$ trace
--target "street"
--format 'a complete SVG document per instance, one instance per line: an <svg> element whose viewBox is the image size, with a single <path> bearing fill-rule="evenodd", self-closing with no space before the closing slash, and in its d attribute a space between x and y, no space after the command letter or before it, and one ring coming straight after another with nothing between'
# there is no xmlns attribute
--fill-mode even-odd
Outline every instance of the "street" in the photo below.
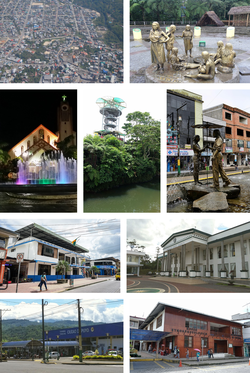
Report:
<svg viewBox="0 0 250 373"><path fill-rule="evenodd" d="M116 281L115 278L110 278L109 280L98 283L91 285L80 287L77 288L72 290L66 291L69 293L114 293L119 293L120 291L120 281Z"/></svg>
<svg viewBox="0 0 250 373"><path fill-rule="evenodd" d="M80 372L89 373L115 373L117 372L122 373L123 367L122 365L81 365L56 363L54 364L45 364L41 363L41 360L32 362L33 361L9 361L7 362L2 362L0 368L1 373L8 373L12 372L21 373L32 373L56 372L64 373L72 372L76 373Z"/></svg>
<svg viewBox="0 0 250 373"><path fill-rule="evenodd" d="M193 367L187 367L184 365L180 368L177 363L170 363L163 361L157 361L147 362L130 362L130 372L139 373L163 373L168 372L168 373L181 371L183 373L193 373L191 372L200 373L206 372L213 373L234 373L239 372L243 373L249 371L249 362L238 363L224 364L219 364L215 366L211 366Z"/></svg>

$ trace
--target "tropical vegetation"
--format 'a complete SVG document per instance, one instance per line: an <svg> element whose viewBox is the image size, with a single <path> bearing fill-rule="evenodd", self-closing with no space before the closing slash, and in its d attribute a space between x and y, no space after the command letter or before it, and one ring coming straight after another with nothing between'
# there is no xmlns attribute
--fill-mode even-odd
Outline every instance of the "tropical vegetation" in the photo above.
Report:
<svg viewBox="0 0 250 373"><path fill-rule="evenodd" d="M182 21L192 23L197 22L206 11L214 11L222 21L228 19L228 11L233 7L250 5L250 0L239 1L229 0L130 0L130 9L131 21L167 21L173 23L179 23Z"/></svg>
<svg viewBox="0 0 250 373"><path fill-rule="evenodd" d="M127 121L123 127L126 134L126 142L121 141L113 135L107 135L103 137L89 135L84 138L84 184L85 191L95 192L109 189L123 185L149 181L160 174L160 122L153 119L149 113L134 112L126 116Z"/></svg>

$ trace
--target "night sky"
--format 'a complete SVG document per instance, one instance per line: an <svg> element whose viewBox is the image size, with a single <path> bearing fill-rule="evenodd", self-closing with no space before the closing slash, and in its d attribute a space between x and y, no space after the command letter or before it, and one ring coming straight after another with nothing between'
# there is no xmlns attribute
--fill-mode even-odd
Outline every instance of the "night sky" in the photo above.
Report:
<svg viewBox="0 0 250 373"><path fill-rule="evenodd" d="M42 124L54 133L57 131L57 108L62 100L63 95L67 96L66 100L73 109L73 127L74 131L77 131L77 90L57 90L53 89L47 90L38 90L32 89L20 90L17 89L13 90L0 90L0 108L1 112L0 121L0 143L9 143L5 150L9 150L37 127Z"/></svg>

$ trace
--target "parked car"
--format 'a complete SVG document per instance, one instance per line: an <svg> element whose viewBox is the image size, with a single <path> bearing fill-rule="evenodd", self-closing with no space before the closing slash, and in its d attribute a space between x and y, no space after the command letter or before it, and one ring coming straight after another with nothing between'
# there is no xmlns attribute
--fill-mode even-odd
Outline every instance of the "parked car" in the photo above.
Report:
<svg viewBox="0 0 250 373"><path fill-rule="evenodd" d="M81 355L86 356L92 356L96 354L92 351L90 350L83 352L83 354Z"/></svg>
<svg viewBox="0 0 250 373"><path fill-rule="evenodd" d="M57 359L57 357L61 357L60 356L59 352L55 351L51 351L53 352L49 352L49 358L53 358Z"/></svg>
<svg viewBox="0 0 250 373"><path fill-rule="evenodd" d="M120 272L117 272L115 276L116 280L119 280L120 282Z"/></svg>
<svg viewBox="0 0 250 373"><path fill-rule="evenodd" d="M108 355L117 356L118 356L118 351L116 350L109 350L108 353Z"/></svg>

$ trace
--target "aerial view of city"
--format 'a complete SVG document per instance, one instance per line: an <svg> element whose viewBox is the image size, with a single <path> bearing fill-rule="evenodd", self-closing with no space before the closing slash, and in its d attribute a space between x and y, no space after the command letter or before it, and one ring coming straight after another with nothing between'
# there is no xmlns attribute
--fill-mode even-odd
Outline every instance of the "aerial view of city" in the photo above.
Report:
<svg viewBox="0 0 250 373"><path fill-rule="evenodd" d="M0 0L0 83L118 83L123 82L123 30L122 26L123 14L123 7L122 0L116 1L116 9L112 9L110 1L68 0Z"/></svg>

